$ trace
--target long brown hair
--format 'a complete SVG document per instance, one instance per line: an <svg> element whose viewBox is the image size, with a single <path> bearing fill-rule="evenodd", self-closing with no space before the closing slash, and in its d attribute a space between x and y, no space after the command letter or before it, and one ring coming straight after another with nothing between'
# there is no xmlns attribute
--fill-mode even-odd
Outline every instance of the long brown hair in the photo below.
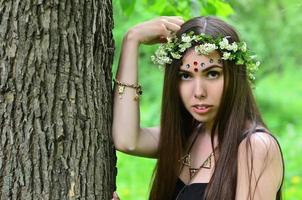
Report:
<svg viewBox="0 0 302 200"><path fill-rule="evenodd" d="M214 131L217 130L218 134L218 144L219 156L215 157L215 169L206 190L205 199L210 200L228 200L235 199L237 180L237 173L238 147L243 138L243 133L246 132L247 146L251 149L250 140L250 136L255 130L257 126L266 127L258 110L247 75L246 68L244 65L239 66L227 60L223 63L224 69L224 87L220 107L214 121L214 125L212 131L212 147L214 139ZM179 79L178 71L181 61L174 60L172 64L165 66L165 72L163 90L161 120L161 131L159 144L158 159L154 173L153 182L149 199L154 200L163 200L172 199L173 194L180 169L180 165L179 160L184 152L190 135L196 127L196 122L184 107L179 95ZM184 23L176 35L180 38L183 33L187 33L192 31L196 34L204 33L213 37L220 37L229 36L229 42L239 42L239 37L235 30L229 25L216 17L208 16L206 17L196 17ZM245 130L245 125L248 120L252 124L248 131ZM281 200L281 192L279 189L276 199ZM249 191L250 200L254 192Z"/></svg>

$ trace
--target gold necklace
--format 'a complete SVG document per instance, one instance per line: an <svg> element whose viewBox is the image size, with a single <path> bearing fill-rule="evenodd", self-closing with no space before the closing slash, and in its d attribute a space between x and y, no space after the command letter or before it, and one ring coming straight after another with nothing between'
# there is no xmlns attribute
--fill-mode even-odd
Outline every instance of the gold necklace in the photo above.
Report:
<svg viewBox="0 0 302 200"><path fill-rule="evenodd" d="M190 153L187 154L180 159L181 161L182 159L182 164L189 167L190 180L194 177L199 170L203 168L207 169L211 169L212 165L212 157L214 154L214 152L212 152L201 165L197 168L192 167L191 162L191 157Z"/></svg>
<svg viewBox="0 0 302 200"><path fill-rule="evenodd" d="M204 168L207 169L211 169L212 165L212 156L214 156L214 152L216 149L216 147L215 147L213 152L210 153L210 154L202 164L197 168L192 167L191 163L191 155L192 154L188 153L182 157L181 158L179 161L179 162L182 161L182 165L181 170L183 167L184 166L188 166L189 170L190 178L190 182L192 179L200 169ZM198 136L198 134L196 131L194 138L186 152L190 152Z"/></svg>

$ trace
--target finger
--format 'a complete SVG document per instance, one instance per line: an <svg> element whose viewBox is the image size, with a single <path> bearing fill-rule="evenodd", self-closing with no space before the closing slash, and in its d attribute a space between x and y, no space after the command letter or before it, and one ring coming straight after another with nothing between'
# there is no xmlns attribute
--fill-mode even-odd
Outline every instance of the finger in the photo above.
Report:
<svg viewBox="0 0 302 200"><path fill-rule="evenodd" d="M184 23L184 21L181 17L175 16L167 16L162 18L166 20L169 22L176 24L180 26Z"/></svg>
<svg viewBox="0 0 302 200"><path fill-rule="evenodd" d="M174 32L178 31L181 27L180 26L180 25L167 21L165 21L164 24L165 25L167 30Z"/></svg>
<svg viewBox="0 0 302 200"><path fill-rule="evenodd" d="M169 18L176 19L184 21L183 17L181 16L160 16L164 18Z"/></svg>
<svg viewBox="0 0 302 200"><path fill-rule="evenodd" d="M162 36L160 37L158 42L161 43L166 43L168 41L167 37L164 37Z"/></svg>

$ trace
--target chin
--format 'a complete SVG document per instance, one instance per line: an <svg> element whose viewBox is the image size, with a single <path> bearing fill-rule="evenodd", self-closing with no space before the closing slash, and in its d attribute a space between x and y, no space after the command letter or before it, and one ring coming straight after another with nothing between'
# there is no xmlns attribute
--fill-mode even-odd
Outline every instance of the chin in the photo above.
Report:
<svg viewBox="0 0 302 200"><path fill-rule="evenodd" d="M208 115L199 115L195 113L191 113L192 117L197 121L203 123L205 123L213 121L214 119L211 115L207 114Z"/></svg>
<svg viewBox="0 0 302 200"><path fill-rule="evenodd" d="M199 122L205 123L206 122L209 120L207 116L202 116L194 114L193 113L192 117Z"/></svg>

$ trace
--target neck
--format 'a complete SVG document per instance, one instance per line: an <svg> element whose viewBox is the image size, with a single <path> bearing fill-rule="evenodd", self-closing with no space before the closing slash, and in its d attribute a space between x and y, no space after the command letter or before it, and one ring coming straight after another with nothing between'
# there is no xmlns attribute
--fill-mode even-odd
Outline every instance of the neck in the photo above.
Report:
<svg viewBox="0 0 302 200"><path fill-rule="evenodd" d="M205 134L211 136L212 132L213 124L213 122L207 122L203 124L203 128L204 126L203 130ZM217 130L215 130L215 135L217 135Z"/></svg>
<svg viewBox="0 0 302 200"><path fill-rule="evenodd" d="M199 139L203 140L204 141L208 141L205 143L211 142L211 137L212 133L213 123L203 123L202 128L199 133L200 135L199 134ZM217 137L218 135L217 130L215 130L214 135L214 147L216 147L218 143L218 137Z"/></svg>

